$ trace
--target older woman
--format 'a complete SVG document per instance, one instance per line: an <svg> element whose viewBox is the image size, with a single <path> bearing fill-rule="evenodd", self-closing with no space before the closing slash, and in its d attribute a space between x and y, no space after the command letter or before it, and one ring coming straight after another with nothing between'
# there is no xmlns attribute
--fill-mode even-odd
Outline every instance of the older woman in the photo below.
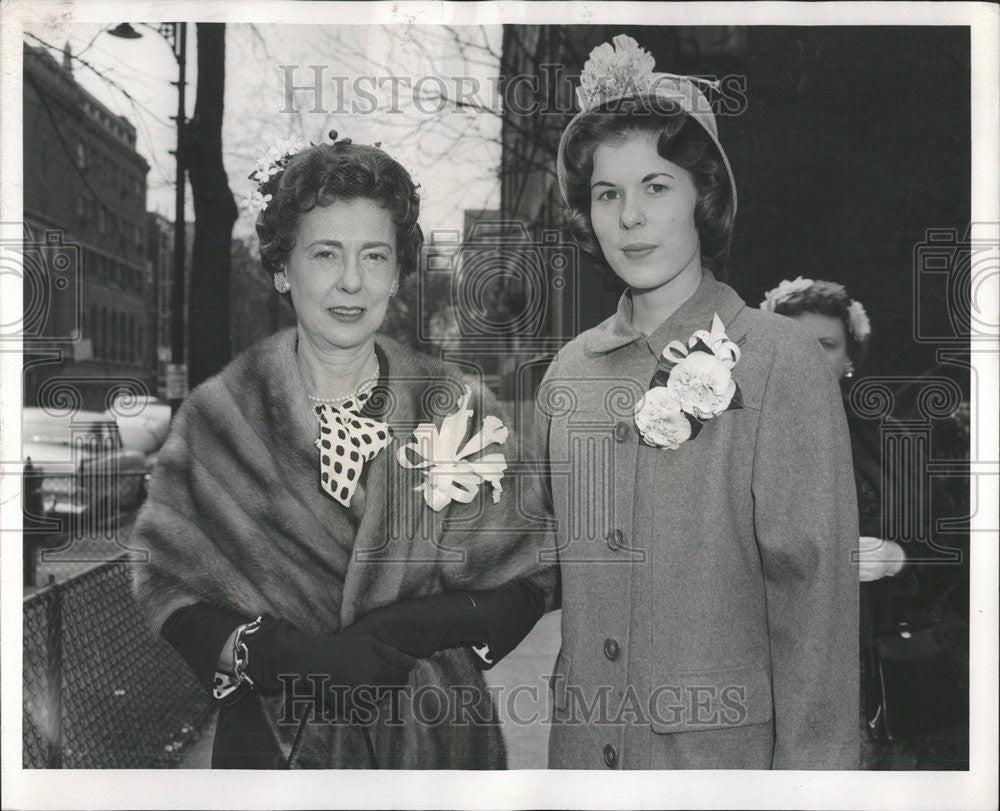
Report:
<svg viewBox="0 0 1000 811"><path fill-rule="evenodd" d="M551 592L552 573L537 564L546 514L539 481L513 464L521 452L496 401L478 380L376 335L401 277L415 270L421 245L417 188L404 168L380 149L342 141L308 147L280 144L253 174L262 260L279 292L290 297L298 325L255 345L191 394L175 419L134 533L150 557L135 573L136 596L152 627L170 641L221 705L213 755L215 767L504 767L504 746L480 668L500 658L527 633ZM411 598L405 617L380 607Z"/></svg>
<svg viewBox="0 0 1000 811"><path fill-rule="evenodd" d="M561 136L557 166L561 191L582 242L628 286L613 316L560 349L541 386L539 403L551 470L562 584L562 643L553 680L555 711L550 740L550 766L564 768L656 769L661 768L857 768L857 589L850 556L857 543L857 519L847 431L833 375L818 346L792 321L748 307L723 278L736 205L736 186L698 79L653 72L653 59L629 36L594 49L580 79L580 111Z"/></svg>

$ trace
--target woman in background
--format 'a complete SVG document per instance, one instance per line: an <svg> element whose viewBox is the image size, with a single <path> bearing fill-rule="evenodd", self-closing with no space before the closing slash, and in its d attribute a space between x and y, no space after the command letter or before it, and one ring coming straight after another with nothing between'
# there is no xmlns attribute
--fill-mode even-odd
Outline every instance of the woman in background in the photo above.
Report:
<svg viewBox="0 0 1000 811"><path fill-rule="evenodd" d="M856 370L863 365L871 333L870 323L862 303L851 299L844 287L836 282L799 278L784 281L766 294L760 308L795 319L820 343L840 381L842 398L850 432L859 512L859 549L861 670L864 714L861 725L863 767L873 769L913 769L922 763L934 768L959 768L969 755L961 752L964 732L960 701L950 728L942 727L891 741L873 737L872 732L879 728L884 684L878 682L872 641L875 635L897 631L896 624L904 618L919 625L942 612L946 620L943 636L955 665L954 685L961 694L962 671L969 651L961 642L963 611L955 612L950 606L958 566L922 566L918 575L913 566L904 568L906 553L900 544L883 538L883 483L887 480L883 469L882 436L885 421L862 418L851 406L850 390ZM913 670L915 679L930 677ZM938 701L943 704L946 696L938 694ZM961 509L951 515L965 514Z"/></svg>
<svg viewBox="0 0 1000 811"><path fill-rule="evenodd" d="M833 282L799 278L784 281L765 295L760 309L789 317L797 321L820 343L840 383L851 440L860 525L859 580L869 582L898 574L905 561L905 554L899 544L881 538L881 485L882 481L881 438L877 424L859 417L850 406L849 397L850 385L856 369L863 361L870 336L870 322L861 303L850 298L842 285Z"/></svg>

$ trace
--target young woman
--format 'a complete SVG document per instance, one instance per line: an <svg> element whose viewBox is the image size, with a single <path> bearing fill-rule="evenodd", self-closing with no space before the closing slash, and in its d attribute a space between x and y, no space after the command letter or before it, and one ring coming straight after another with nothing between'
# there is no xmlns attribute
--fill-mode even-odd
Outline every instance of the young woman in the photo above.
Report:
<svg viewBox="0 0 1000 811"><path fill-rule="evenodd" d="M582 110L564 131L557 156L560 187L578 235L628 286L613 315L560 350L539 391L540 429L547 441L562 584L562 643L553 678L555 711L550 740L551 768L733 768L850 769L858 765L857 572L850 553L857 548L857 515L848 434L833 374L819 345L790 320L749 308L724 281L737 190L707 101L692 78L653 73L652 58L627 36L592 51L577 91Z"/></svg>

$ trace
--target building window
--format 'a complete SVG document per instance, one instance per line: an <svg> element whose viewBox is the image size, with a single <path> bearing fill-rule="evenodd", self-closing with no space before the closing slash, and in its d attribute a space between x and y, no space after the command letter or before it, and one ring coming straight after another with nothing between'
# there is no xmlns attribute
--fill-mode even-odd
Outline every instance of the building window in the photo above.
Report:
<svg viewBox="0 0 1000 811"><path fill-rule="evenodd" d="M104 337L103 352L104 359L111 361L113 354L113 343L114 339L111 312L105 309L102 313L102 320Z"/></svg>
<svg viewBox="0 0 1000 811"><path fill-rule="evenodd" d="M86 167L86 150L85 145L80 141L77 145L77 166L82 169Z"/></svg>
<svg viewBox="0 0 1000 811"><path fill-rule="evenodd" d="M128 327L127 316L123 313L119 313L119 361L126 361L128 358L127 344L130 336Z"/></svg>
<svg viewBox="0 0 1000 811"><path fill-rule="evenodd" d="M106 308L102 307L99 310L99 318L97 327L100 338L99 342L100 350L100 358L107 359L109 348L109 326Z"/></svg>
<svg viewBox="0 0 1000 811"><path fill-rule="evenodd" d="M106 215L103 206L98 204L97 209L97 225L98 231L102 234L106 232Z"/></svg>

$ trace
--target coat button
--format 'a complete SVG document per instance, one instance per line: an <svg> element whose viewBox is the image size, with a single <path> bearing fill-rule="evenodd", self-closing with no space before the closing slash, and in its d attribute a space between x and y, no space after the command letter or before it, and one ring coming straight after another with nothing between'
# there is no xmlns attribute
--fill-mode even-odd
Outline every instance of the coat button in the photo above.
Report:
<svg viewBox="0 0 1000 811"><path fill-rule="evenodd" d="M613 431L614 437L618 442L623 442L628 439L631 433L630 425L624 421L619 421L615 426Z"/></svg>
<svg viewBox="0 0 1000 811"><path fill-rule="evenodd" d="M609 638L604 641L603 649L606 656L609 660L614 661L618 658L620 650L620 646L617 640L613 638Z"/></svg>
<svg viewBox="0 0 1000 811"><path fill-rule="evenodd" d="M609 532L607 536L607 545L612 550L616 550L622 548L624 545L624 533L619 529L617 529L612 532Z"/></svg>
<svg viewBox="0 0 1000 811"><path fill-rule="evenodd" d="M616 766L618 759L617 750L610 744L606 744L603 750L603 756L605 764L610 768L614 768Z"/></svg>

